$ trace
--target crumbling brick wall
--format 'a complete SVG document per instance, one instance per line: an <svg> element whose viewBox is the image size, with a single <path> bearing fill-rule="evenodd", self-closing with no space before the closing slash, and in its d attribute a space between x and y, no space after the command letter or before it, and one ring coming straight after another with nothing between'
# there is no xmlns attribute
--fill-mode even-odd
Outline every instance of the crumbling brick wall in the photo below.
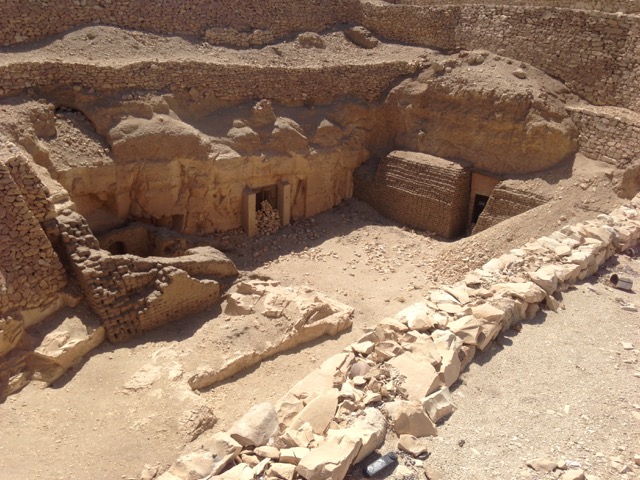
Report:
<svg viewBox="0 0 640 480"><path fill-rule="evenodd" d="M49 234L58 238L66 254L67 260L90 306L101 319L106 331L107 337L111 342L121 342L171 321L213 306L220 299L220 284L212 280L198 280L191 277L184 271L172 266L164 266L133 255L111 255L100 248L98 241L91 231L84 217L70 210L65 210L56 220L56 226Z"/></svg>
<svg viewBox="0 0 640 480"><path fill-rule="evenodd" d="M629 14L640 13L640 4L635 0L607 0L603 1L599 0L492 0L490 4L501 5L539 7L562 8L589 10L594 10L612 13L620 12ZM438 0L384 0L389 3L396 4L423 5L439 5L443 3ZM455 5L475 5L479 3L477 0L447 0L446 4Z"/></svg>
<svg viewBox="0 0 640 480"><path fill-rule="evenodd" d="M547 203L548 199L542 196L525 191L518 190L511 188L505 182L501 182L495 188L477 222L473 230L474 234L487 229L507 219L521 214L531 209Z"/></svg>
<svg viewBox="0 0 640 480"><path fill-rule="evenodd" d="M470 171L459 164L426 154L411 152L394 151L380 161L372 178L367 178L361 170L354 178L354 192L355 196L369 203L385 216L414 228L433 232L446 238L451 238L463 233L466 226L471 177Z"/></svg>

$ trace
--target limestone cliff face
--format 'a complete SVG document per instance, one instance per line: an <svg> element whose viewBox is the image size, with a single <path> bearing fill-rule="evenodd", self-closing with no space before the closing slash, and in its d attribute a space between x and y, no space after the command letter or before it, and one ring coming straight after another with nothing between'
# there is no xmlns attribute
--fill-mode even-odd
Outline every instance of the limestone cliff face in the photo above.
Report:
<svg viewBox="0 0 640 480"><path fill-rule="evenodd" d="M517 174L539 171L553 166L577 151L577 129L565 109L564 102L550 89L562 87L531 68L525 75L529 77L519 80L511 74L517 67L506 62L475 56L471 63L482 61L481 66L455 61L446 66L437 64L414 79L405 80L390 93L387 103L395 114L397 128L396 147L430 154L445 158L469 161L474 167L497 174Z"/></svg>

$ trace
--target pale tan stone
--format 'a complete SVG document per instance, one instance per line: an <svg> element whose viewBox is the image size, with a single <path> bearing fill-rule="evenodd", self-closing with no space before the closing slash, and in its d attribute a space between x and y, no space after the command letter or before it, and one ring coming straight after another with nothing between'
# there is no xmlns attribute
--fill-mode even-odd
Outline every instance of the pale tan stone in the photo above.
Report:
<svg viewBox="0 0 640 480"><path fill-rule="evenodd" d="M447 326L447 328L462 340L466 344L475 346L478 342L478 338L482 329L482 322L477 318L470 315L451 322Z"/></svg>
<svg viewBox="0 0 640 480"><path fill-rule="evenodd" d="M393 430L398 434L410 434L416 437L433 436L437 435L437 430L435 425L431 419L425 413L420 402L414 402L402 400L395 400L384 405L384 409L388 414L393 424Z"/></svg>
<svg viewBox="0 0 640 480"><path fill-rule="evenodd" d="M280 451L279 461L282 463L285 463L297 465L300 461L305 456L310 452L310 448L300 447L294 447L290 448L285 448Z"/></svg>
<svg viewBox="0 0 640 480"><path fill-rule="evenodd" d="M405 379L402 385L407 392L409 400L419 400L436 390L442 385L438 373L428 360L423 357L410 352L406 352L386 362L396 369Z"/></svg>
<svg viewBox="0 0 640 480"><path fill-rule="evenodd" d="M278 448L270 446L261 446L254 449L254 453L260 457L278 460L280 457L280 451Z"/></svg>
<svg viewBox="0 0 640 480"><path fill-rule="evenodd" d="M267 475L281 479L286 480L292 480L295 474L296 466L292 464L286 463L273 463L267 471Z"/></svg>
<svg viewBox="0 0 640 480"><path fill-rule="evenodd" d="M428 440L425 438L416 438L415 436L406 434L399 435L398 444L398 448L416 457L428 451Z"/></svg>
<svg viewBox="0 0 640 480"><path fill-rule="evenodd" d="M361 447L361 442L353 442L346 436L341 442L329 441L319 447L312 450L296 467L296 472L302 476L305 480L341 480L345 477L349 467L352 463Z"/></svg>
<svg viewBox="0 0 640 480"><path fill-rule="evenodd" d="M260 446L265 445L278 428L278 420L275 408L269 402L265 402L252 406L249 411L228 430L229 435L242 446Z"/></svg>
<svg viewBox="0 0 640 480"><path fill-rule="evenodd" d="M219 473L241 452L242 448L240 444L239 444L225 432L218 432L215 435L204 441L203 446L204 448L212 459L211 473L215 475Z"/></svg>
<svg viewBox="0 0 640 480"><path fill-rule="evenodd" d="M546 292L539 286L532 282L524 282L520 283L502 283L496 284L491 287L491 291L498 294L507 295L511 295L522 299L528 303L537 303L542 301L546 296Z"/></svg>
<svg viewBox="0 0 640 480"><path fill-rule="evenodd" d="M327 439L330 441L342 442L345 437L354 442L360 442L361 446L353 463L358 463L363 460L383 444L387 430L387 421L383 414L377 409L373 408L366 408L363 415L358 417L346 428L327 431Z"/></svg>
<svg viewBox="0 0 640 480"><path fill-rule="evenodd" d="M422 405L425 411L434 423L438 422L443 418L453 413L456 409L451 393L447 387L433 393L422 400Z"/></svg>

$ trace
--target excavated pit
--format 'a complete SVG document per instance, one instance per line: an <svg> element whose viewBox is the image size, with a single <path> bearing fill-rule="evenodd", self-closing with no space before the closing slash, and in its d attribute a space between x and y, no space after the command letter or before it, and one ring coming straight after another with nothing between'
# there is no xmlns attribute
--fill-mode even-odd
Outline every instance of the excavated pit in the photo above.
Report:
<svg viewBox="0 0 640 480"><path fill-rule="evenodd" d="M138 475L144 464L159 464L156 474L167 469L185 445L192 450L205 432L225 429L255 402L276 401L316 365L424 297L434 287L458 282L471 270L530 239L610 211L640 191L639 19L634 2L618 1L610 14L593 3L549 2L532 5L433 5L429 2L344 1L321 6L305 1L294 6L273 0L272 10L250 1L212 6L201 0L185 10L123 14L133 5L42 5L46 18L15 1L6 6L15 23L0 19L0 394L6 407L15 397L42 407L52 394L57 402L79 403L88 391L92 408L63 420L75 444L101 444L102 472L85 465L73 474L57 463L49 475L32 464L23 478L111 478ZM463 309L448 304L447 319L458 320ZM16 479L18 459L9 459L8 476ZM93 420L100 426L89 433L77 430ZM567 43L584 54L575 58L566 51ZM125 451L146 443L141 456ZM37 390L37 385L53 386L50 394Z"/></svg>

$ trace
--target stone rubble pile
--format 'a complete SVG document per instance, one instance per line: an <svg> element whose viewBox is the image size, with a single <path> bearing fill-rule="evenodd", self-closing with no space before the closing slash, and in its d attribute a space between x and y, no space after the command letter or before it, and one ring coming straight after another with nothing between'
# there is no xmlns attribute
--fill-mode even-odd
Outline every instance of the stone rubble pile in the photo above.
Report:
<svg viewBox="0 0 640 480"><path fill-rule="evenodd" d="M256 219L258 234L261 235L269 235L278 231L281 226L281 219L278 211L274 209L268 201L265 200L261 202L260 208L256 214Z"/></svg>
<svg viewBox="0 0 640 480"><path fill-rule="evenodd" d="M182 457L159 479L269 479L342 480L351 466L358 463L383 444L388 428L398 435L398 448L416 457L425 451L424 437L437 435L436 424L455 410L449 389L479 350L485 350L501 331L533 318L542 305L555 311L560 305L553 294L595 273L609 257L638 243L640 239L640 198L639 194L633 201L608 215L601 215L595 220L568 226L489 261L484 266L469 273L463 281L431 291L423 301L407 307L392 317L383 319L374 330L329 359L293 387L276 405L262 404L253 408L226 433L220 432L203 442L202 449Z"/></svg>

